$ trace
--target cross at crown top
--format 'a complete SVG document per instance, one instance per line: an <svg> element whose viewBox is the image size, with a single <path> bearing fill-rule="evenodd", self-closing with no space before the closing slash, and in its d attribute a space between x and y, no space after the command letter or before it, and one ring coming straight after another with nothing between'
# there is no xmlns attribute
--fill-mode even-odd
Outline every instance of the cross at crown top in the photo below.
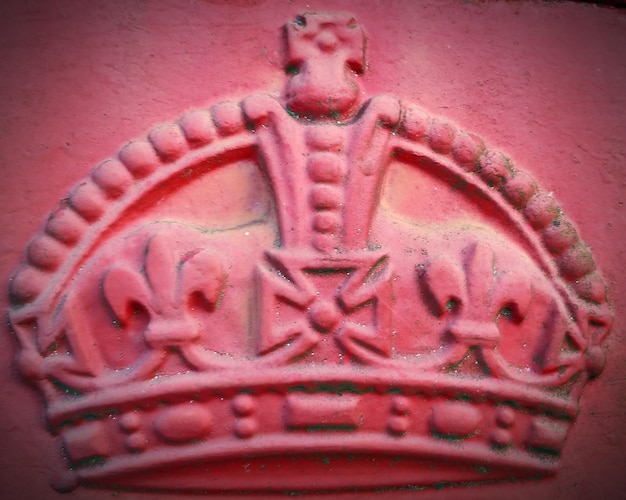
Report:
<svg viewBox="0 0 626 500"><path fill-rule="evenodd" d="M349 117L357 107L360 91L357 76L363 73L365 66L365 39L363 31L352 16L309 13L297 17L294 21L286 25L287 47L286 72L291 76L286 86L285 96L289 110L299 116L315 119L325 118L342 119Z"/></svg>

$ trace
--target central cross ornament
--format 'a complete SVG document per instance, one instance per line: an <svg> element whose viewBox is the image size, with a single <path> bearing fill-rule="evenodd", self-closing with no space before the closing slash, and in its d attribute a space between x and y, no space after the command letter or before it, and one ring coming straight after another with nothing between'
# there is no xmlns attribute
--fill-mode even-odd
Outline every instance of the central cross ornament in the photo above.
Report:
<svg viewBox="0 0 626 500"><path fill-rule="evenodd" d="M269 266L260 266L258 272L261 291L259 333L260 342L259 351L274 360L278 358L285 361L306 355L311 362L340 363L355 358L364 363L379 364L390 354L391 276L387 257L379 252L366 252L346 258L325 259L311 253L274 251L266 253Z"/></svg>
<svg viewBox="0 0 626 500"><path fill-rule="evenodd" d="M285 116L279 101L257 95L244 103L247 114L252 117L261 145L260 151L276 196L281 238L280 248L266 253L266 262L259 265L259 352L273 360L277 358L288 360L308 354L314 360L342 363L346 358L355 358L362 362L379 363L389 356L391 300L389 259L385 252L368 248L368 234L385 163L379 160L388 153L387 144L393 128L400 120L400 103L390 98L373 99L356 127L350 120L361 103L358 76L364 69L364 36L362 30L351 16L308 14L287 25L288 54L286 66L290 78L286 85L283 100L292 117Z"/></svg>

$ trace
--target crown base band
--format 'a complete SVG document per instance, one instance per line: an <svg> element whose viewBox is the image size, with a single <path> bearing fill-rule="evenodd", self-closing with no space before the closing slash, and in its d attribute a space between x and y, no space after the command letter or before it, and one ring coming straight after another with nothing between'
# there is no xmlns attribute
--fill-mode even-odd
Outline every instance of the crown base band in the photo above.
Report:
<svg viewBox="0 0 626 500"><path fill-rule="evenodd" d="M85 486L111 486L133 488L172 489L171 478L186 477L186 491L206 492L215 491L269 491L302 490L304 483L309 490L345 489L347 475L352 489L365 489L391 487L398 484L417 486L503 480L512 477L542 477L554 474L559 461L515 451L500 451L484 445L433 442L426 438L398 438L376 435L342 436L302 436L295 447L289 436L272 435L255 438L244 443L229 441L200 443L164 453L152 452L142 457L122 457L100 467L77 471L77 481ZM275 471L285 458L298 459L302 463L303 475L318 472L314 485L297 474L287 479L283 477L277 483ZM433 460L439 460L437 468L432 469ZM159 473L167 468L168 474Z"/></svg>

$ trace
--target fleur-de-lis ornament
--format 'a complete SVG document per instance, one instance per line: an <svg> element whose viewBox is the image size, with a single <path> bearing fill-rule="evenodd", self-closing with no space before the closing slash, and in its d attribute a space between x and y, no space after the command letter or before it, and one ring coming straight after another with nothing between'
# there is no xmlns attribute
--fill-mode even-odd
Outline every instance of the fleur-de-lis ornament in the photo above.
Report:
<svg viewBox="0 0 626 500"><path fill-rule="evenodd" d="M205 365L196 347L202 324L194 318L196 309L213 310L218 303L224 282L224 272L219 261L210 252L198 250L182 255L175 255L165 236L157 235L149 239L145 249L143 269L138 270L123 266L116 266L107 271L102 280L103 294L116 320L129 335L142 333L146 344L150 347L143 359L138 362L137 371L143 373L156 368L165 356L167 350L179 350L186 361L196 368ZM133 316L139 309L150 318L143 332L134 331Z"/></svg>

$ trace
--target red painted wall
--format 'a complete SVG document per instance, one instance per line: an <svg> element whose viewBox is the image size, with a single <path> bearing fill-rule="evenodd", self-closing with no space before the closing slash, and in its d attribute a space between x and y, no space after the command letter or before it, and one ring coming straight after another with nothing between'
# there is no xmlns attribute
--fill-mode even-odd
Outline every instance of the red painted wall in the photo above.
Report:
<svg viewBox="0 0 626 500"><path fill-rule="evenodd" d="M626 214L626 65L626 11L577 3L421 1L363 2L317 1L91 1L54 1L4 1L0 7L0 173L0 284L7 283L31 238L60 199L100 161L155 124L178 117L184 110L260 91L279 92L282 85L280 25L302 11L347 10L353 13L367 32L370 67L363 84L369 94L388 93L420 104L435 115L444 115L507 153L555 196L593 250L595 258L609 285L616 323L607 341L608 363L604 374L583 392L579 417L568 438L561 471L552 479L423 492L421 498L530 498L611 498L625 490L626 402L626 286L622 275L625 258ZM21 382L13 364L18 345L4 326L0 342L0 495L4 498L60 498L48 485L49 467L61 459L46 431L39 394ZM112 492L78 489L65 498L111 498ZM121 492L120 498L148 498L144 494ZM394 497L414 498L415 492L397 492ZM0 310L7 306L7 295L1 294Z"/></svg>

